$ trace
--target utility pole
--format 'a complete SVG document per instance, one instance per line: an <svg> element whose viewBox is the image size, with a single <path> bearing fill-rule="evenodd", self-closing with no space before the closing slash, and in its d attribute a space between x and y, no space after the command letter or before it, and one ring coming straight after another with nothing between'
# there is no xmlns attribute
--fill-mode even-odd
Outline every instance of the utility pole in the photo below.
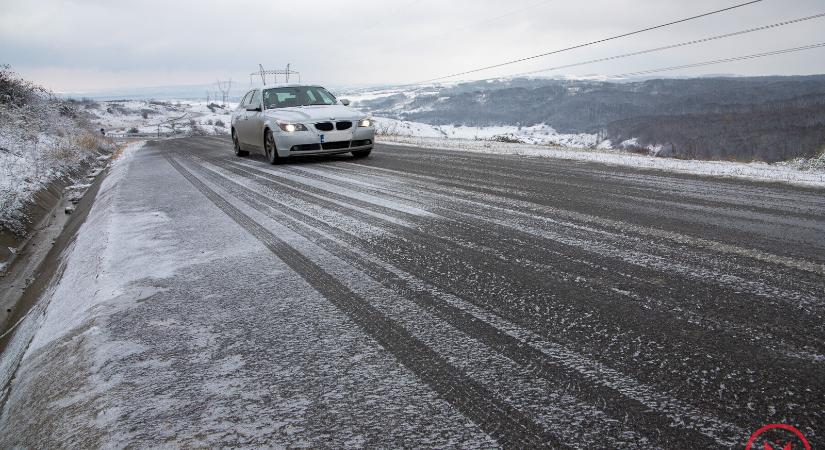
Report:
<svg viewBox="0 0 825 450"><path fill-rule="evenodd" d="M222 81L218 79L216 83L217 87L221 94L222 101L222 105L225 106L229 98L232 84L231 78L227 81Z"/></svg>
<svg viewBox="0 0 825 450"><path fill-rule="evenodd" d="M263 65L259 63L259 71L250 73L250 85L252 85L254 77L260 76L262 83L266 86L266 75L273 75L273 83L277 83L277 75L284 75L287 83L289 82L289 75L297 75L300 83L301 77L300 73L291 69L291 64L287 64L286 69L284 70L270 70L264 69Z"/></svg>

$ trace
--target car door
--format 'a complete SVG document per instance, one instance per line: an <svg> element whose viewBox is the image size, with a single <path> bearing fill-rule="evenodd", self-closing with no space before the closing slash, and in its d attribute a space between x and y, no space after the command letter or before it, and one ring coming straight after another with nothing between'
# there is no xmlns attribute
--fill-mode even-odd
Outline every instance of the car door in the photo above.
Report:
<svg viewBox="0 0 825 450"><path fill-rule="evenodd" d="M262 98L260 90L256 89L252 92L252 98L246 106L244 126L244 141L247 146L252 147L257 151L263 152L263 125Z"/></svg>
<svg viewBox="0 0 825 450"><path fill-rule="evenodd" d="M246 140L245 134L247 112L246 109L252 97L253 91L250 91L245 94L235 112L233 115L233 121L232 126L234 127L238 140L243 148L246 146Z"/></svg>

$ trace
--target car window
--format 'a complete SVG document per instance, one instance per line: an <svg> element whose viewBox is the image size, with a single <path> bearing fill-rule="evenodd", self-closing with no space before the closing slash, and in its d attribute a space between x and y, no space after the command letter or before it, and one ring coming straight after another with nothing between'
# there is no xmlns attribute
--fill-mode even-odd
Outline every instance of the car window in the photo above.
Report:
<svg viewBox="0 0 825 450"><path fill-rule="evenodd" d="M239 104L239 108L244 108L248 105L250 98L251 100L252 91L247 92Z"/></svg>
<svg viewBox="0 0 825 450"><path fill-rule="evenodd" d="M257 107L261 105L261 91L257 90L255 90L252 95L251 99L247 106L248 108L252 108Z"/></svg>
<svg viewBox="0 0 825 450"><path fill-rule="evenodd" d="M263 95L264 108L266 109L316 105L332 105L336 103L335 97L323 88L316 86L290 86L286 87L273 88L264 90Z"/></svg>
<svg viewBox="0 0 825 450"><path fill-rule="evenodd" d="M324 104L335 104L336 100L334 96L323 88L319 88L314 91L320 96L321 100Z"/></svg>

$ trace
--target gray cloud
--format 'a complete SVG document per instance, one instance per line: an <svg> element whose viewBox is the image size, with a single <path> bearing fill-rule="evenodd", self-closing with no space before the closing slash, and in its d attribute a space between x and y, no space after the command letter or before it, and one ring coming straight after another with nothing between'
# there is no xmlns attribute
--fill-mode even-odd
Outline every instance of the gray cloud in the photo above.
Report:
<svg viewBox="0 0 825 450"><path fill-rule="evenodd" d="M122 87L209 83L217 77L230 77L248 84L247 74L261 64L280 67L290 62L309 80L333 85L412 82L616 34L730 5L737 1L699 0L690 1L594 0L576 2L529 0L395 1L364 0L352 2L318 0L314 2L259 1L89 1L43 0L35 2L0 0L0 62L10 63L22 73L57 90L89 90ZM642 49L825 12L825 4L820 0L767 1L677 26L479 74L475 77L500 76ZM825 41L825 18L810 22L671 51L586 66L548 75L610 74L747 54ZM825 72L825 49L796 54L677 72L668 75L694 75L708 72L752 75L771 74L804 74Z"/></svg>

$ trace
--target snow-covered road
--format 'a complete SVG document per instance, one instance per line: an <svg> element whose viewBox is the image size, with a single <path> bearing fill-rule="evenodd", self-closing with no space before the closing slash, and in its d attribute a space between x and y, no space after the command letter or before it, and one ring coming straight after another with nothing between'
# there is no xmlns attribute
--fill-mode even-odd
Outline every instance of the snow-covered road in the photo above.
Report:
<svg viewBox="0 0 825 450"><path fill-rule="evenodd" d="M752 431L768 423L794 423L815 447L825 441L825 197L818 189L605 166L587 162L379 145L369 159L314 158L271 167L261 158L235 159L226 137L204 137L163 141L136 148L114 167L66 259L61 278L45 295L46 313L31 320L39 329L23 357L0 416L0 447L242 446L247 447L463 447L714 448L744 445Z"/></svg>

